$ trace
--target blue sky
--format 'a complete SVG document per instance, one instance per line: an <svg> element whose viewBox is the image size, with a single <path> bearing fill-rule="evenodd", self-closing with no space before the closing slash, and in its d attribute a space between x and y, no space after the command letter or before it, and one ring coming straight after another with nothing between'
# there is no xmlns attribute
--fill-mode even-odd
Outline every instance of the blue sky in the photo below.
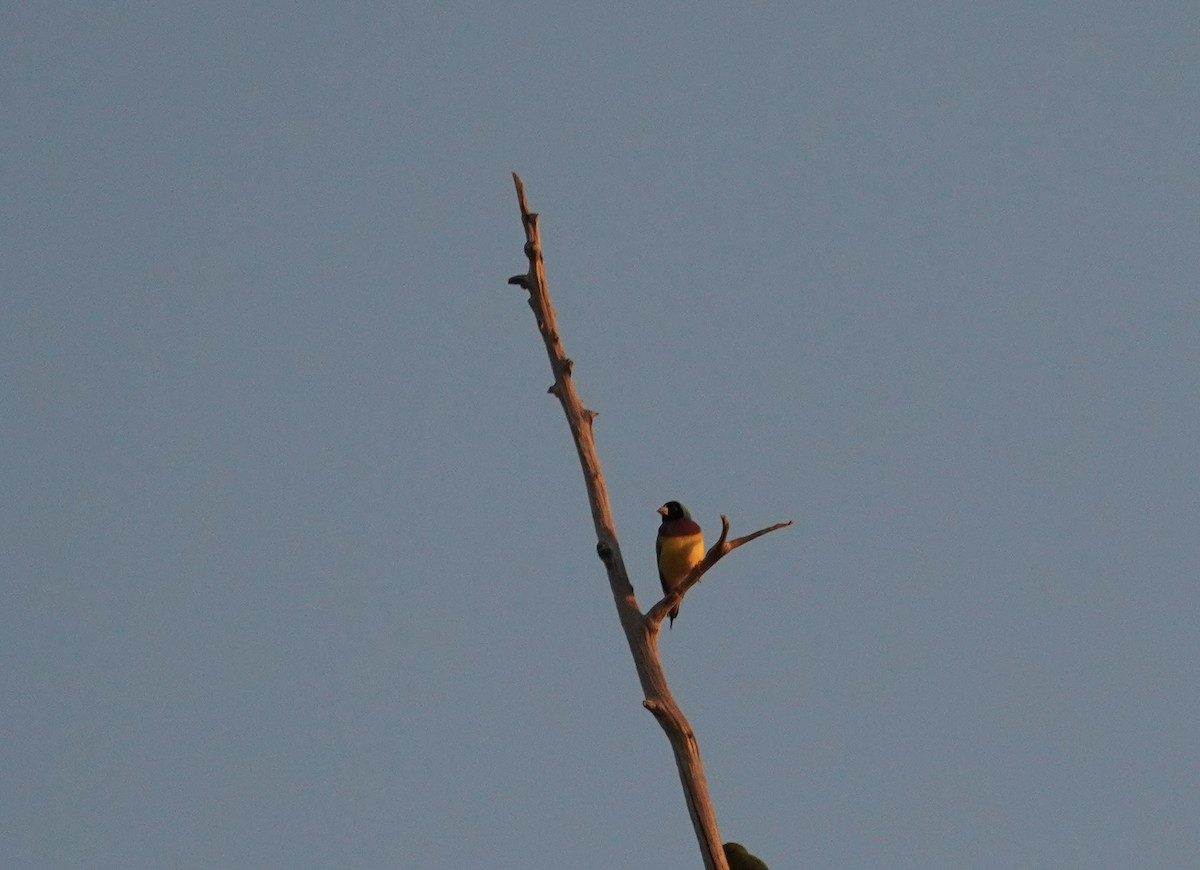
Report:
<svg viewBox="0 0 1200 870"><path fill-rule="evenodd" d="M736 534L789 518L797 524L731 554L689 597L661 647L672 686L698 735L723 835L744 842L773 867L1186 867L1200 860L1199 638L1200 376L1199 10L1191 3L620 4L74 3L5 4L0 47L4 210L0 558L2 865L7 868L683 868L700 866L668 745L642 701L595 548L579 470L523 292L504 283L525 266L511 170L541 215L549 281L580 392L591 408L626 560L645 609L654 602L655 508L677 497L713 536L725 512Z"/></svg>

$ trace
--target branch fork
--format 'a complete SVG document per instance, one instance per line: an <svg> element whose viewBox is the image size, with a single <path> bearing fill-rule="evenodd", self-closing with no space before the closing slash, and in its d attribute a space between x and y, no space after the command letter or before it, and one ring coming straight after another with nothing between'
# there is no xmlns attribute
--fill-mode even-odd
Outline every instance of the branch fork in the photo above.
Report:
<svg viewBox="0 0 1200 870"><path fill-rule="evenodd" d="M649 610L645 618L652 631L660 630L661 623L670 611L680 604L688 591L700 581L704 574L729 552L766 534L792 525L794 521L779 523L728 541L730 523L727 515L721 515L722 530L719 538L707 552L704 558L693 567L686 577Z"/></svg>

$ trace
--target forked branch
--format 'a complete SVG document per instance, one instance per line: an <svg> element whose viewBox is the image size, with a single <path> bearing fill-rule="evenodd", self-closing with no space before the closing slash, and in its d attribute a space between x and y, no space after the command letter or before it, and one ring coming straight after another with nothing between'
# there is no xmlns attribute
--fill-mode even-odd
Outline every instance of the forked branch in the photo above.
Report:
<svg viewBox="0 0 1200 870"><path fill-rule="evenodd" d="M704 558L692 568L687 576L646 614L646 621L657 630L668 613L681 603L687 592L700 581L704 574L729 552L766 534L792 525L793 521L778 523L732 540L728 540L730 525L727 515L721 515L722 529L719 539L707 552Z"/></svg>

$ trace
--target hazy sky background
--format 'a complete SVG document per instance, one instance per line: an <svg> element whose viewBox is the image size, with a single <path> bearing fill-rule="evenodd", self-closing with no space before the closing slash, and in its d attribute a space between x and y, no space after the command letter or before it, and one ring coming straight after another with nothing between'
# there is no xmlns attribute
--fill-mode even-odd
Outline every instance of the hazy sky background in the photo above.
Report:
<svg viewBox="0 0 1200 870"><path fill-rule="evenodd" d="M662 649L671 683L699 738L722 830L780 870L791 868L1180 868L1200 865L1200 400L1200 7L1195 2L847 3L46 3L0 4L2 259L0 579L0 867L22 868L697 868L700 863L668 744L642 701L595 547L579 470L524 293L504 281L526 267L510 170L520 171L542 222L549 281L581 394L591 408L628 564L645 609L657 599L652 545L661 502L681 498L713 536L726 512L737 534L787 518L797 523L730 555L688 598Z"/></svg>

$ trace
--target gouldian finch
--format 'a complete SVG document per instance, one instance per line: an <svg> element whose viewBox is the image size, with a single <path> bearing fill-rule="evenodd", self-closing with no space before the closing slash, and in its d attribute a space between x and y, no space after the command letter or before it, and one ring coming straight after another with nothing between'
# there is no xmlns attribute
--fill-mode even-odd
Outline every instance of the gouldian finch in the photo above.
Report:
<svg viewBox="0 0 1200 870"><path fill-rule="evenodd" d="M755 856L748 852L746 848L737 842L729 842L722 845L730 870L768 870L767 865Z"/></svg>
<svg viewBox="0 0 1200 870"><path fill-rule="evenodd" d="M657 510L663 518L659 527L656 546L657 564L664 594L670 593L688 574L694 565L701 561L705 554L703 535L700 527L692 518L687 508L677 501L669 501ZM671 610L669 627L673 627L673 622L679 612L678 605Z"/></svg>

